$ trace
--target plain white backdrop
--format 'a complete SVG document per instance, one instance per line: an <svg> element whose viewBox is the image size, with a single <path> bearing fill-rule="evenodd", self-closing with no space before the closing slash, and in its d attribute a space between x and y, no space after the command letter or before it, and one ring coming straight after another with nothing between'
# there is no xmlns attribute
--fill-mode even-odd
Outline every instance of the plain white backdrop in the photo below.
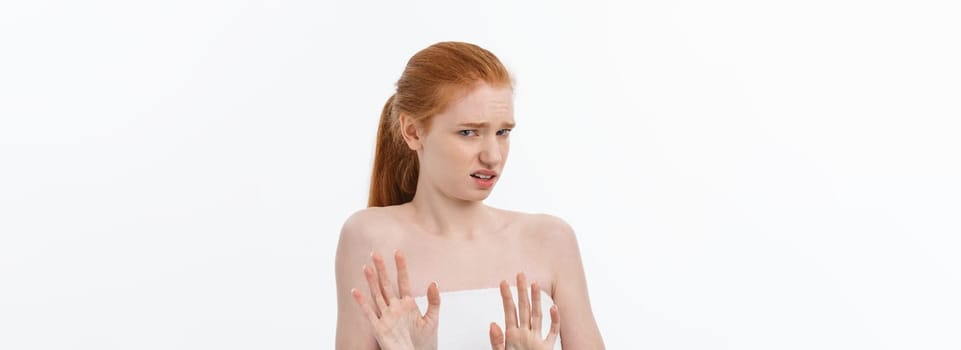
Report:
<svg viewBox="0 0 961 350"><path fill-rule="evenodd" d="M578 234L596 318L609 349L961 349L961 126L961 11L953 1L658 1L623 4L608 2L353 2L208 0L149 2L111 1L13 1L0 4L0 349L332 349L335 324L334 255L340 227L348 214L365 207L377 119L410 55L439 40L471 41L496 53L517 79L512 149L503 177L487 203L508 209L555 214L567 220Z"/></svg>

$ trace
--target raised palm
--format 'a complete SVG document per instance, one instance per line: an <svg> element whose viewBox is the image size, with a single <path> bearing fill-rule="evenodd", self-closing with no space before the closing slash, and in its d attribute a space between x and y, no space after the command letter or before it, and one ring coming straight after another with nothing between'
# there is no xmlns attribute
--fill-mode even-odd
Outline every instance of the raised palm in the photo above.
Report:
<svg viewBox="0 0 961 350"><path fill-rule="evenodd" d="M531 287L531 296L529 300L526 282L526 276L520 272L517 276L518 303L519 309L515 306L507 281L501 281L500 288L505 315L505 332L495 323L490 324L490 339L493 350L542 350L553 349L559 335L560 327L559 312L557 306L553 305L550 310L551 323L550 330L546 338L542 338L542 320L540 298L540 287L538 283L533 283Z"/></svg>
<svg viewBox="0 0 961 350"><path fill-rule="evenodd" d="M371 254L376 272L365 264L363 268L374 303L366 303L361 292L352 289L352 295L363 310L371 324L378 343L383 350L409 350L436 349L440 298L436 282L428 286L428 310L422 315L411 294L405 256L398 250L395 255L398 280L398 291L395 296L392 282L389 277L383 259L376 253Z"/></svg>

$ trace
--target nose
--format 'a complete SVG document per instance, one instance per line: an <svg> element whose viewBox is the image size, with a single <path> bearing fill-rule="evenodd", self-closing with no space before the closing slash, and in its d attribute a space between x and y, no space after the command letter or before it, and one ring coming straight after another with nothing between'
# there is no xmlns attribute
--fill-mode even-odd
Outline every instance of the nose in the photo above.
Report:
<svg viewBox="0 0 961 350"><path fill-rule="evenodd" d="M493 168L500 164L503 160L503 157L500 151L501 150L501 146L496 138L491 138L484 141L480 154L480 160L486 167Z"/></svg>

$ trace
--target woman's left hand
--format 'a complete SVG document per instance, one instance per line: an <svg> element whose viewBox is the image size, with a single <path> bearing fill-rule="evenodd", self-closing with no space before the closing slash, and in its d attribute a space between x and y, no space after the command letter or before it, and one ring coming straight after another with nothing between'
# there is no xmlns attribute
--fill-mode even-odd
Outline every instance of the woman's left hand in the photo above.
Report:
<svg viewBox="0 0 961 350"><path fill-rule="evenodd" d="M497 324L492 322L490 326L490 339L493 350L530 350L553 349L559 335L560 329L559 311L556 304L550 308L551 326L550 331L545 340L541 338L542 317L540 300L541 292L539 284L535 281L531 287L531 296L529 300L528 295L526 276L521 272L517 276L518 303L520 308L518 317L518 311L515 307L509 285L506 280L501 282L500 288L505 314L505 323L506 335Z"/></svg>

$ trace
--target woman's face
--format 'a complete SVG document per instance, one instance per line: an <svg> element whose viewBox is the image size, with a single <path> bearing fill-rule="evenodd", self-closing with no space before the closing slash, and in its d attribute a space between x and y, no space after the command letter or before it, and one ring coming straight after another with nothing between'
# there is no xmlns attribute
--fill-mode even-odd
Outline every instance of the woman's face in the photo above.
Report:
<svg viewBox="0 0 961 350"><path fill-rule="evenodd" d="M420 164L420 186L427 186L431 188L417 188L418 192L425 190L468 201L481 201L487 197L500 177L509 152L509 133L514 126L513 109L513 91L508 87L494 88L482 82L472 90L456 99L443 111L433 118L428 132L424 133L419 129L416 139L405 136L409 146L417 150Z"/></svg>

